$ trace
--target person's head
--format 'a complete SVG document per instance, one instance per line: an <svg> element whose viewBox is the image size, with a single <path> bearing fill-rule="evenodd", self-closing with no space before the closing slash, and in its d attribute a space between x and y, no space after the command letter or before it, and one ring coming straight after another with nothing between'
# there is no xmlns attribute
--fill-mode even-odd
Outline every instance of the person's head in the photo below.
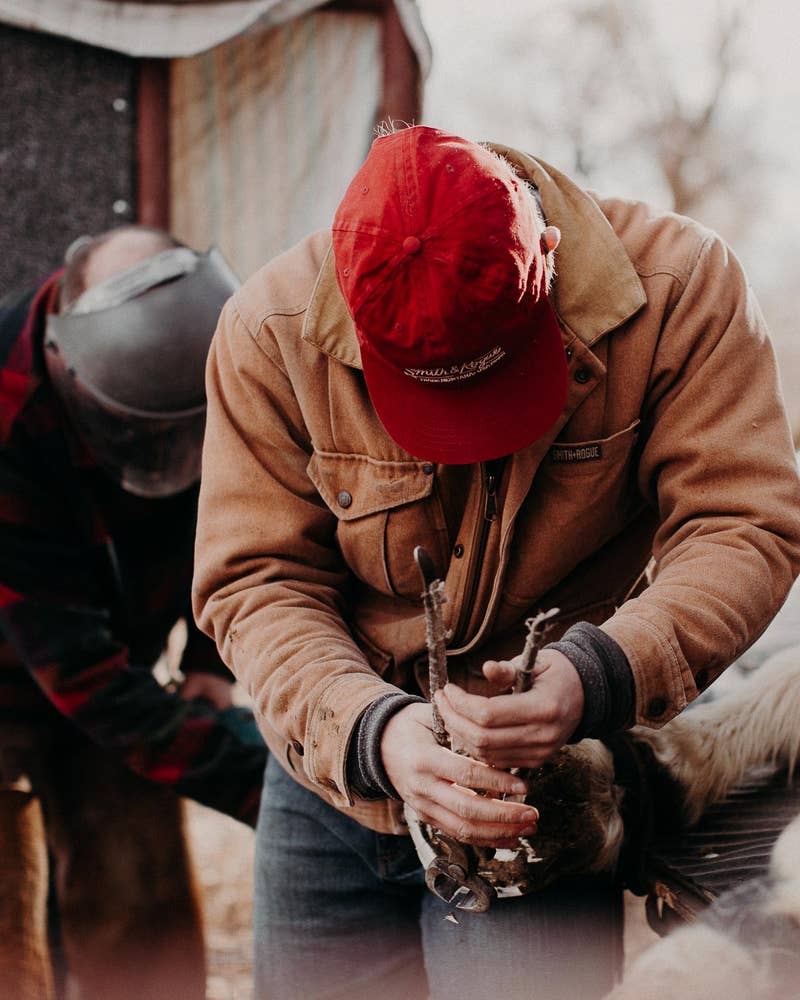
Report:
<svg viewBox="0 0 800 1000"><path fill-rule="evenodd" d="M45 358L50 379L70 418L96 460L125 490L142 496L157 497L170 496L192 485L199 477L205 413L204 370L207 353L221 307L239 283L217 250L197 254L160 230L142 226L127 226L74 242L67 253L60 291L60 311L48 318L45 340Z"/></svg>
<svg viewBox="0 0 800 1000"><path fill-rule="evenodd" d="M64 271L61 279L59 309L64 313L88 289L101 283L113 275L166 250L178 248L183 245L166 231L150 226L130 224L114 228L94 236L85 235L78 238L68 247L64 257Z"/></svg>
<svg viewBox="0 0 800 1000"><path fill-rule="evenodd" d="M430 128L418 126L378 138L339 206L333 224L333 247L337 280L356 327L366 385L377 414L390 436L412 455L437 462L462 463L489 460L526 447L547 432L561 415L566 397L566 361L559 325L547 295L549 269L559 233L543 221L532 189L507 162L482 145Z"/></svg>

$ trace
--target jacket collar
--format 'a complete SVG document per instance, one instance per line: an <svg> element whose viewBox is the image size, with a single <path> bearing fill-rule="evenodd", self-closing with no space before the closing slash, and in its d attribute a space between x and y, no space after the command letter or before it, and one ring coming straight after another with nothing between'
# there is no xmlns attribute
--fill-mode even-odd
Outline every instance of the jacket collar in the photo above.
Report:
<svg viewBox="0 0 800 1000"><path fill-rule="evenodd" d="M561 230L561 241L556 257L558 273L550 299L563 326L565 343L576 336L588 347L634 315L646 302L644 288L622 244L596 202L564 175L543 162L505 146L490 144L491 148L508 159L521 175L532 181L539 190L546 220ZM302 338L349 367L361 368L359 347L353 323L337 284L332 250L329 246L312 292L303 325Z"/></svg>

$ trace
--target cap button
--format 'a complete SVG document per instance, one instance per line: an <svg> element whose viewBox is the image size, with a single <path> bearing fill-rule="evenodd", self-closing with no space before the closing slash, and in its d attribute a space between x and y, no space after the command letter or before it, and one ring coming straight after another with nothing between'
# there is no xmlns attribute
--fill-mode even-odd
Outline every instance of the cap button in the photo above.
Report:
<svg viewBox="0 0 800 1000"><path fill-rule="evenodd" d="M420 250L422 245L420 239L415 236L409 236L404 239L402 246L402 249L405 254L412 255L418 253Z"/></svg>

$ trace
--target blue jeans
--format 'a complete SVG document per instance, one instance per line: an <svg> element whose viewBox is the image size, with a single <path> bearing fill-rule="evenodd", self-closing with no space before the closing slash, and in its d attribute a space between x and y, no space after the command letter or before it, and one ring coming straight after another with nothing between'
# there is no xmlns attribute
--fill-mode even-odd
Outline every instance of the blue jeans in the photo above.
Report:
<svg viewBox="0 0 800 1000"><path fill-rule="evenodd" d="M256 1000L457 1000L589 1000L603 996L614 985L622 963L622 897L609 878L583 877L520 899L496 901L484 915L458 912L458 925L444 919L452 909L425 889L422 870L409 837L380 835L360 825L299 785L271 758L268 765L256 838L254 931Z"/></svg>

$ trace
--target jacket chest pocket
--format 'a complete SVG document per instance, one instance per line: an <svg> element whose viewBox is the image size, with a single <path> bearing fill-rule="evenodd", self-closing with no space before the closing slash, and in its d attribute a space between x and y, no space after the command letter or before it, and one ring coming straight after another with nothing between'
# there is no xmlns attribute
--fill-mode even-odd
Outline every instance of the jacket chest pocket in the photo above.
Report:
<svg viewBox="0 0 800 1000"><path fill-rule="evenodd" d="M424 545L436 559L442 560L447 550L447 534L441 507L434 488L435 468L428 463L409 461L379 461L366 456L316 451L312 456L307 472L323 500L338 520L336 539L344 560L356 577L379 592L418 601L422 587L412 555L415 545Z"/></svg>
<svg viewBox="0 0 800 1000"><path fill-rule="evenodd" d="M585 537L587 545L594 549L618 532L642 503L636 485L633 460L639 435L640 421L636 421L607 439L582 442L556 442L550 449L537 474L534 489L552 516L561 510L562 528L577 539Z"/></svg>
<svg viewBox="0 0 800 1000"><path fill-rule="evenodd" d="M639 420L609 438L589 441L554 443L540 465L517 527L514 543L517 556L512 565L507 595L514 604L526 605L532 598L552 589L576 567L622 530L642 508L644 502L637 489L634 460L639 429Z"/></svg>

